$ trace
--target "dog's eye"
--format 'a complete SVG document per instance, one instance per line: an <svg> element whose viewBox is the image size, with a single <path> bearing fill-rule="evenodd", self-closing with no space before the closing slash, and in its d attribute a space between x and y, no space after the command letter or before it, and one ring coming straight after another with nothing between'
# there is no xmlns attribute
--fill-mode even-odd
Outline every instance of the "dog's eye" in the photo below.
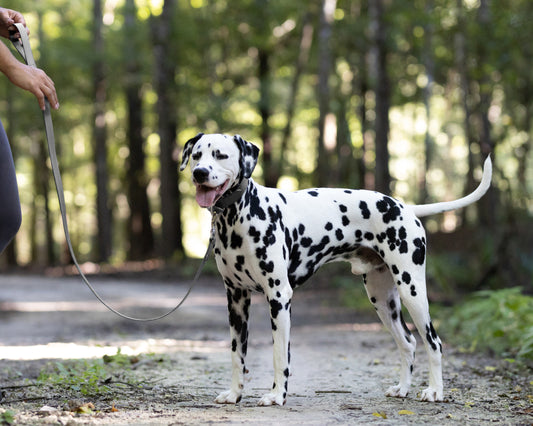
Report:
<svg viewBox="0 0 533 426"><path fill-rule="evenodd" d="M229 157L228 155L221 153L218 151L216 151L215 156L217 160L221 160L228 159Z"/></svg>
<svg viewBox="0 0 533 426"><path fill-rule="evenodd" d="M202 155L202 153L201 152L197 152L193 154L192 155L192 159L196 161L200 159Z"/></svg>

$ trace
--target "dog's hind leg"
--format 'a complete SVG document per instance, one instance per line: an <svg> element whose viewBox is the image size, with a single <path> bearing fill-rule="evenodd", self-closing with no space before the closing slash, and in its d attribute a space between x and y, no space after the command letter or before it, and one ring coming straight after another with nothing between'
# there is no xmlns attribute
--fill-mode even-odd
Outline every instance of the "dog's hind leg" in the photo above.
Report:
<svg viewBox="0 0 533 426"><path fill-rule="evenodd" d="M398 288L402 301L406 307L424 343L428 355L429 363L429 387L422 392L421 397L423 401L443 401L443 391L442 368L441 362L442 354L442 344L440 339L436 333L430 318L424 275L423 271L417 274L418 278L413 277L408 285L404 282L398 285Z"/></svg>
<svg viewBox="0 0 533 426"><path fill-rule="evenodd" d="M401 367L400 380L398 385L392 386L386 391L386 396L404 397L408 394L410 389L415 355L416 341L404 321L401 312L401 303L397 288L388 269L383 266L364 275L365 288L369 298L376 310L379 317L385 326L391 333L400 351Z"/></svg>
<svg viewBox="0 0 533 426"><path fill-rule="evenodd" d="M245 359L247 351L248 327L249 307L250 307L251 295L250 291L239 287L235 287L227 280L225 280L227 293L229 317L231 342L232 348L231 356L232 362L232 375L231 388L227 391L221 393L214 401L218 403L234 404L240 401L244 384L244 375L246 371L245 363Z"/></svg>

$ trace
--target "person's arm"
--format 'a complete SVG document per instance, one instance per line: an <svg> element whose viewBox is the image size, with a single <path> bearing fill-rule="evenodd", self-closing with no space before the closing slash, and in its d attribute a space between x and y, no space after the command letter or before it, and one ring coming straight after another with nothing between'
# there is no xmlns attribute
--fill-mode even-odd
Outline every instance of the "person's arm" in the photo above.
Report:
<svg viewBox="0 0 533 426"><path fill-rule="evenodd" d="M58 109L59 105L54 83L42 70L28 66L19 61L14 57L9 49L5 44L0 42L0 72L4 73L9 79L15 85L34 94L37 98L41 109L45 110L45 96L53 109Z"/></svg>
<svg viewBox="0 0 533 426"><path fill-rule="evenodd" d="M53 109L59 109L59 104L54 83L41 69L30 67L17 60L12 54L8 47L0 42L0 72L4 73L9 79L15 85L34 94L37 98L41 109L45 110L45 96ZM17 30L13 23L20 23L27 26L23 17L19 12L0 7L0 36L8 38L10 30Z"/></svg>

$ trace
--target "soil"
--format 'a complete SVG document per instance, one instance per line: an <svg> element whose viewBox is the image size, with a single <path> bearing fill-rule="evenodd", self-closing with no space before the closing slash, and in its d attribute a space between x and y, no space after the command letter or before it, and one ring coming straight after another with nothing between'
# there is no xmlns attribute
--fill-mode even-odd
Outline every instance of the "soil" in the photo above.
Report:
<svg viewBox="0 0 533 426"><path fill-rule="evenodd" d="M203 277L181 309L163 320L147 323L136 323L119 318L100 305L76 277L10 275L0 277L0 424L6 424L13 415L15 424L108 425L251 424L295 424L302 425L357 424L395 425L416 424L478 424L533 425L533 376L511 360L500 360L486 355L466 353L448 345L444 346L443 364L445 401L441 403L424 403L416 396L427 384L427 356L419 340L415 377L411 394L405 399L385 398L384 391L398 380L400 366L396 347L390 335L384 331L374 315L361 315L344 306L340 291L311 283L296 291L292 306L293 320L291 338L292 370L287 404L282 407L257 407L257 402L272 383L272 341L267 308L260 294L253 298L251 313L247 379L242 401L236 405L217 405L213 400L230 383L230 353L225 294L219 277ZM92 279L99 292L115 307L130 315L150 317L172 307L186 292L189 282L184 279L174 284L157 276L131 275L124 277L96 277ZM75 386L37 380L42 370L69 363L68 359L96 359L116 355L120 347L120 354L128 355L129 365L112 365L113 373L91 393L78 391Z"/></svg>

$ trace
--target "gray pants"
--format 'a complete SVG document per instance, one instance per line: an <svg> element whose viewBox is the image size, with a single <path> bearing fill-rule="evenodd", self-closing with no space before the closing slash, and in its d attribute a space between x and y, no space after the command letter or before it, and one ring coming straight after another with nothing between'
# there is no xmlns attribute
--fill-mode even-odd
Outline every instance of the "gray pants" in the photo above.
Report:
<svg viewBox="0 0 533 426"><path fill-rule="evenodd" d="M2 124L0 120L0 254L14 237L20 228L21 222L21 210L17 183L13 159L8 139Z"/></svg>

